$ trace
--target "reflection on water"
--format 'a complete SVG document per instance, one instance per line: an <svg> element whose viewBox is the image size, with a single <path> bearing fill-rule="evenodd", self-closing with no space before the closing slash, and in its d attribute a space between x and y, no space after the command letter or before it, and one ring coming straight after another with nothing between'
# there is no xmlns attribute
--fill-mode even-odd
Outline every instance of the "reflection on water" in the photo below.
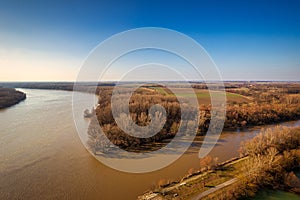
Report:
<svg viewBox="0 0 300 200"><path fill-rule="evenodd" d="M196 141L188 151L173 164L155 172L143 174L135 174L123 173L106 167L89 154L83 146L77 134L73 120L71 107L72 93L67 91L39 90L22 89L27 95L27 99L19 104L8 109L0 110L0 119L1 123L0 132L0 199L112 199L134 199L161 179L178 179L191 168L198 168L199 164L198 153L203 137L197 137ZM240 141L251 138L258 133L259 128L254 128L246 131L224 133L210 155L218 157L221 162L237 155ZM289 123L283 123L288 126L300 126L300 121ZM82 124L87 129L89 121L84 119L81 114Z"/></svg>

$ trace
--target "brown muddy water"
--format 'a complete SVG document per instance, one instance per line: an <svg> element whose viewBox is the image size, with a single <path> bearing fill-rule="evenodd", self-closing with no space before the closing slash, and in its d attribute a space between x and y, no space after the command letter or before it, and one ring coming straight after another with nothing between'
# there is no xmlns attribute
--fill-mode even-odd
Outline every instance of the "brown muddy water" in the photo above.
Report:
<svg viewBox="0 0 300 200"><path fill-rule="evenodd" d="M191 168L197 169L199 165L198 152L202 137L198 137L196 143L182 156L175 162L167 167L154 172L142 174L133 174L116 171L102 164L89 154L79 139L73 120L71 104L72 104L72 93L64 91L20 89L28 95L26 100L10 108L0 111L0 193L0 199L84 199L119 200L134 199L162 179L171 180L179 179ZM221 162L238 155L237 151L241 141L251 138L258 133L261 127L245 131L225 132L210 154L211 156L218 157ZM300 121L282 123L287 126L300 126ZM82 125L87 127L89 122L82 117Z"/></svg>

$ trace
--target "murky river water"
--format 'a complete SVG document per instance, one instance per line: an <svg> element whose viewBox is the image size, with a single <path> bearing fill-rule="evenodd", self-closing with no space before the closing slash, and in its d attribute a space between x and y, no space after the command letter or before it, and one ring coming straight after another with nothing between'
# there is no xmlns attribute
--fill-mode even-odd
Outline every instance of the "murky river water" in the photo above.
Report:
<svg viewBox="0 0 300 200"><path fill-rule="evenodd" d="M109 168L100 163L86 151L77 134L73 120L71 104L72 104L72 92L48 90L40 90L20 89L27 94L27 99L19 104L7 109L0 111L0 120L1 124L0 131L0 199L87 199L116 200L134 199L161 179L178 179L190 169L199 167L198 152L199 148L196 144L185 154L170 166L154 172L143 174L133 174L120 172ZM215 157L219 157L219 161L223 161L238 155L237 151L239 147L240 141L251 138L259 132L259 128L254 128L250 130L242 132L227 132L222 135L219 142L210 154ZM283 124L289 126L300 126L300 121L284 123ZM87 127L89 122L82 118L82 124ZM201 142L201 136L197 139Z"/></svg>

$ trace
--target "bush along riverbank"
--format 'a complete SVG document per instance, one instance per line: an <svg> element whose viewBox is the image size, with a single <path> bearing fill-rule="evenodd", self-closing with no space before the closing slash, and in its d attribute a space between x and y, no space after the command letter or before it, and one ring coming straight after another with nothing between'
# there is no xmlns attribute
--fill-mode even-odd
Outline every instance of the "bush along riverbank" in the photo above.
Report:
<svg viewBox="0 0 300 200"><path fill-rule="evenodd" d="M300 195L300 179L295 175L294 171L298 170L300 166L300 128L290 128L277 126L277 128L262 130L261 133L251 140L242 143L240 152L242 158L235 158L220 164L216 164L217 160L207 157L200 160L200 170L189 170L188 174L179 181L160 180L155 187L155 188L138 197L138 199L213 199L221 200L234 199L251 199L261 190L281 190L291 192Z"/></svg>
<svg viewBox="0 0 300 200"><path fill-rule="evenodd" d="M4 88L0 87L0 109L6 108L14 105L26 99L26 94L13 88Z"/></svg>
<svg viewBox="0 0 300 200"><path fill-rule="evenodd" d="M279 126L273 129L268 129L261 131L261 133L251 140L242 143L241 154L249 156L243 167L238 181L231 185L208 196L203 199L250 199L254 197L259 190L281 190L291 192L300 195L300 180L294 173L300 166L300 128L289 128Z"/></svg>

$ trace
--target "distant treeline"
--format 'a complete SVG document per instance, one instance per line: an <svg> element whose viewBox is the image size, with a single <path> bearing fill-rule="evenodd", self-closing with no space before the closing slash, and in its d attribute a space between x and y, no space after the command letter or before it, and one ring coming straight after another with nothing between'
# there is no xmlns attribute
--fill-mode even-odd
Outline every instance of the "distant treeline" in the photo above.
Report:
<svg viewBox="0 0 300 200"><path fill-rule="evenodd" d="M22 92L16 90L12 88L4 88L0 87L0 109L4 108L9 107L18 103L21 101L26 99L26 94Z"/></svg>
<svg viewBox="0 0 300 200"><path fill-rule="evenodd" d="M79 91L91 93L98 93L98 87L113 86L116 84L112 83L107 83L87 82L82 82L76 83L75 89L74 88L74 82L2 82L0 85L1 86L9 88L20 88L37 89L56 90L60 90L71 91L75 90Z"/></svg>

